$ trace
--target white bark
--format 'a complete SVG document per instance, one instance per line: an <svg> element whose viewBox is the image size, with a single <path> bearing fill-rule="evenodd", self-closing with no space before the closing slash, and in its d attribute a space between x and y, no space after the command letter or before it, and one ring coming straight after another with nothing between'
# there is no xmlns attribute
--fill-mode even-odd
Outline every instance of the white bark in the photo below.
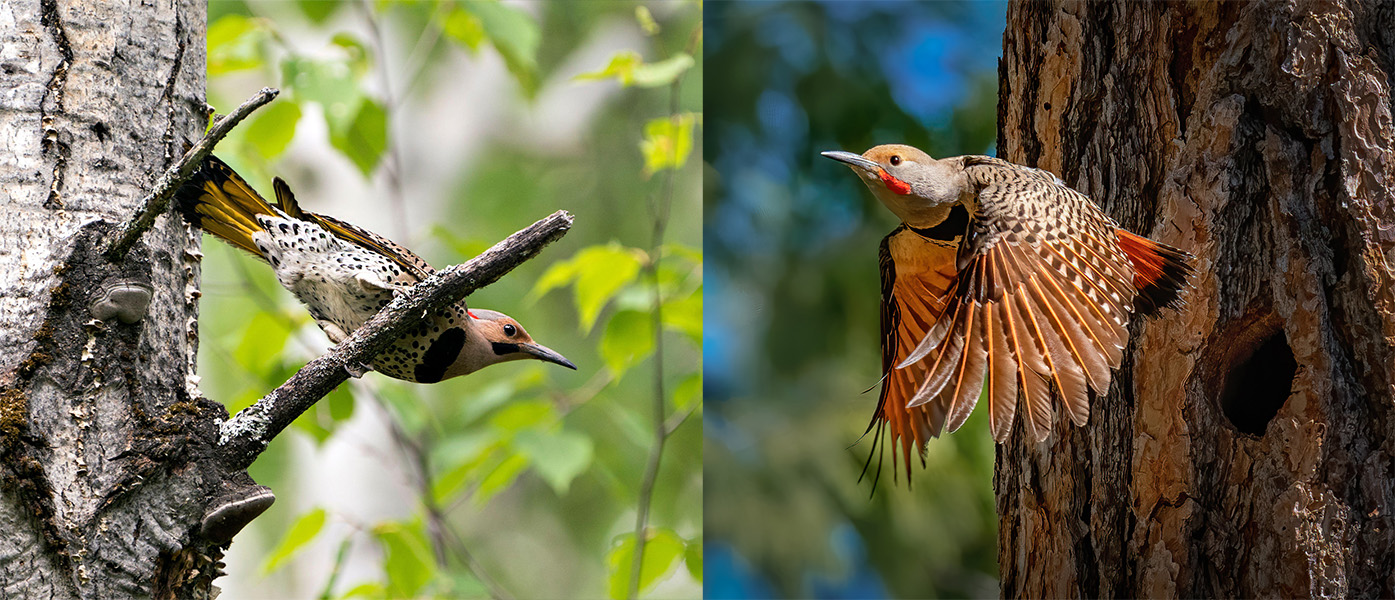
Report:
<svg viewBox="0 0 1395 600"><path fill-rule="evenodd" d="M221 406L196 398L193 376L197 337L198 240L178 218L163 217L122 263L110 264L99 255L108 235L134 211L154 180L203 129L204 3L188 0L127 3L80 0L7 0L0 4L0 177L0 357L0 473L0 596L17 597L207 596L223 541L200 534L204 515L234 488L255 489L248 479L207 467L207 440L224 413ZM115 282L127 282L126 291L153 290L148 312L124 304L130 294L105 308L141 318L132 322L94 320L92 307Z"/></svg>

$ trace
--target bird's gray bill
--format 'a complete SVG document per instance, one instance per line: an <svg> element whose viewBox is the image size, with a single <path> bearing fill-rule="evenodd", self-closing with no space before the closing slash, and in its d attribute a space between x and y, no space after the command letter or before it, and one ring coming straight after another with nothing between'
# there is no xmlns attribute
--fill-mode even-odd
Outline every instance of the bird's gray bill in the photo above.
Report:
<svg viewBox="0 0 1395 600"><path fill-rule="evenodd" d="M872 173L876 173L881 167L877 163L866 158L860 155L844 151L826 151L821 153L822 156L857 167Z"/></svg>
<svg viewBox="0 0 1395 600"><path fill-rule="evenodd" d="M554 363L571 369L576 371L577 367L573 363L559 353L539 344L519 344L519 350L544 361Z"/></svg>

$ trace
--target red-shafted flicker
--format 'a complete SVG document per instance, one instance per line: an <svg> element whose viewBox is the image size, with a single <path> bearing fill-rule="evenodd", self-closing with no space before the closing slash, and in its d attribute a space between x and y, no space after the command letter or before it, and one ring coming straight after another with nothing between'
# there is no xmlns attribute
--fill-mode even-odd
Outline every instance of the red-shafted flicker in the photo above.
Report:
<svg viewBox="0 0 1395 600"><path fill-rule="evenodd" d="M301 210L288 186L279 178L274 179L276 206L269 204L226 164L210 155L192 179L179 190L176 204L189 222L271 264L281 284L302 302L331 341L339 344L392 300L395 294L430 276L435 270L415 253L377 234L329 216ZM521 359L536 359L576 369L564 356L535 342L516 320L496 311L468 308L463 300L436 313L429 321L394 342L367 365L387 376L413 382L430 383L470 373L492 364Z"/></svg>
<svg viewBox="0 0 1395 600"><path fill-rule="evenodd" d="M888 426L894 463L899 449L909 478L912 447L922 453L929 438L962 426L982 394L989 406L990 430L1000 443L1010 435L1020 391L1027 435L1038 443L1048 436L1054 415L1051 384L1055 386L1065 413L1078 427L1088 421L1090 391L1102 395L1109 387L1111 370L1120 366L1130 314L1150 315L1163 307L1180 305L1180 295L1194 269L1190 253L1126 232L1084 195L1068 187L1052 173L985 156L961 156L937 160L908 145L880 145L861 155L837 151L822 154L851 166L879 201L903 221L881 243L883 381L878 409L868 430L876 429L873 454Z"/></svg>

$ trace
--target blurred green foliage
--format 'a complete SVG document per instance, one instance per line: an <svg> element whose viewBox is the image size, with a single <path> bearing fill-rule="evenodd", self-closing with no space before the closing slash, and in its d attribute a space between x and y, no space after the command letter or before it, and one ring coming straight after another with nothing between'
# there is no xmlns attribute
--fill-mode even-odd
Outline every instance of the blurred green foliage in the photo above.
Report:
<svg viewBox="0 0 1395 600"><path fill-rule="evenodd" d="M995 136L996 66L1004 20L1002 3L814 2L709 3L705 63L716 73L706 93L704 238L714 292L707 297L705 353L707 398L713 402L705 416L708 597L757 597L772 593L793 597L996 597L996 520L992 482L994 448L981 410L960 431L930 442L923 469L915 464L913 486L874 458L865 479L859 481L871 440L862 436L876 405L880 364L878 243L897 223L846 167L818 155L821 150L863 151L879 143L909 143L937 156L991 153Z"/></svg>
<svg viewBox="0 0 1395 600"><path fill-rule="evenodd" d="M389 191L373 201L383 218L359 223L404 243L438 266L463 262L503 237L560 208L576 214L569 236L469 300L471 306L501 308L524 323L532 335L580 365L576 373L529 361L503 365L435 385L414 385L371 374L342 386L301 417L249 470L256 480L276 490L280 501L239 536L233 554L256 543L257 564L230 562L230 577L243 594L333 598L625 596L636 544L635 515L641 500L650 503L639 591L669 597L697 597L702 584L701 366L703 257L700 247L700 171L688 155L701 152L701 7L697 2L511 3L476 1L259 3L215 1L208 6L209 103L225 112L262 85L279 87L284 93L221 143L217 153L265 193L272 174L286 177L306 209L342 216L316 172L331 161L347 161L363 176L362 187ZM237 412L280 384L328 343L266 265L209 238L205 246L200 365L203 392ZM393 129L457 82L462 59L467 66L502 60L512 84L501 92L519 121L543 117L540 98L604 88L605 96L573 143L561 144L485 127L487 151L461 158L442 173L402 162L402 147L421 143L414 131ZM346 490L307 490L299 480L347 449L369 452L396 481L378 483L339 473L332 483ZM399 516L369 520L334 509L338 495L408 489L408 497L372 499ZM392 433L386 451L354 436L345 429L367 417ZM440 177L443 197L401 199L403 180ZM592 56L618 30L631 44L569 74L577 56ZM402 233L406 208L436 215L432 225ZM663 461L651 475L647 460L665 424ZM663 245L655 246L656 219L669 215ZM630 64L629 79L605 70L619 61ZM653 409L658 383L664 391L660 416ZM475 98L455 100L467 112ZM649 480L653 497L640 498Z"/></svg>

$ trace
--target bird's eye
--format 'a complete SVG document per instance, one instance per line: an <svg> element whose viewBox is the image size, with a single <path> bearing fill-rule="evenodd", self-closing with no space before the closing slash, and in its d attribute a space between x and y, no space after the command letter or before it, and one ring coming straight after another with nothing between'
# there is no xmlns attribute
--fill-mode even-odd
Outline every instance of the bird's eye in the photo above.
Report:
<svg viewBox="0 0 1395 600"><path fill-rule="evenodd" d="M898 155L894 155L890 157L889 161L892 166L899 166L902 161L901 157Z"/></svg>
<svg viewBox="0 0 1395 600"><path fill-rule="evenodd" d="M506 336L512 337L518 332L515 326L511 324L503 324L503 330Z"/></svg>

